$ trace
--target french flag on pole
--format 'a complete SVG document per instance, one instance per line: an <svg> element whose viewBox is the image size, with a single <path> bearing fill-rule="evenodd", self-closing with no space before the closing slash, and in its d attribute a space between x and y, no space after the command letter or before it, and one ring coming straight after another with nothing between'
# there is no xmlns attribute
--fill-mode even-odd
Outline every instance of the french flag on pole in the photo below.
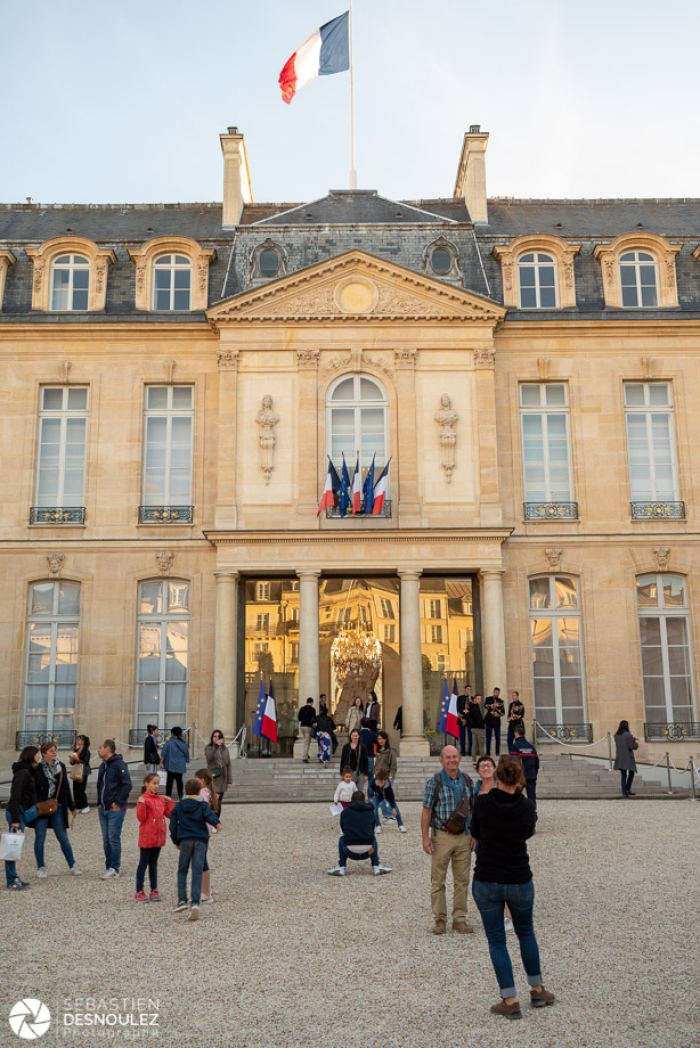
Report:
<svg viewBox="0 0 700 1048"><path fill-rule="evenodd" d="M340 479L329 455L325 487L321 497L317 513L317 517L326 509L335 505L335 498L340 489Z"/></svg>
<svg viewBox="0 0 700 1048"><path fill-rule="evenodd" d="M260 737L262 734L262 725L266 702L266 693L263 681L261 678L258 699L254 715L252 730L252 735Z"/></svg>
<svg viewBox="0 0 700 1048"><path fill-rule="evenodd" d="M374 500L372 510L372 515L376 515L381 513L384 507L388 482L388 475L391 458L385 466L380 475L374 487Z"/></svg>
<svg viewBox="0 0 700 1048"><path fill-rule="evenodd" d="M355 515L359 513L361 508L361 498L362 494L361 475L359 457L359 453L358 453L352 487L352 514Z"/></svg>
<svg viewBox="0 0 700 1048"><path fill-rule="evenodd" d="M457 713L457 705L456 682L450 695L447 681L446 677L444 681L443 696L441 705L440 724L440 732L451 735L455 738L459 738L459 723Z"/></svg>
<svg viewBox="0 0 700 1048"><path fill-rule="evenodd" d="M274 743L277 743L277 720L275 700L274 698L272 681L270 681L269 691L266 696L266 700L263 714L260 734Z"/></svg>
<svg viewBox="0 0 700 1048"><path fill-rule="evenodd" d="M279 84L283 101L290 105L298 90L320 75L327 75L349 70L350 66L349 51L349 11L328 22L311 34L285 64L279 76Z"/></svg>
<svg viewBox="0 0 700 1048"><path fill-rule="evenodd" d="M438 729L440 733L446 733L447 729L447 719L450 702L450 696L448 683L446 678L444 678L443 694L441 699L439 723Z"/></svg>

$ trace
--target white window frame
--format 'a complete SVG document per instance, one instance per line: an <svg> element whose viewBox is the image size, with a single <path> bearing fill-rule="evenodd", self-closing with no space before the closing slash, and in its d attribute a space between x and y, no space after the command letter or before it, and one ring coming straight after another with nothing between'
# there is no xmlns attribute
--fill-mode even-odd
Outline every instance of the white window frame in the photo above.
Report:
<svg viewBox="0 0 700 1048"><path fill-rule="evenodd" d="M71 252L60 255L53 260L51 267L51 290L50 299L52 312L85 312L89 311L90 295L91 267L90 260L83 255ZM79 288L75 287L76 274L86 274L88 278L86 288ZM56 275L59 271L68 273L68 282L60 287L56 287ZM85 304L79 306L75 304L76 294L85 295ZM67 304L57 304L57 298L65 298Z"/></svg>
<svg viewBox="0 0 700 1048"><path fill-rule="evenodd" d="M156 724L162 729L168 729L178 724L182 726L187 724L189 705L189 660L191 651L189 598L191 594L191 584L184 579L143 579L138 588L135 666L135 698L136 726L143 728L147 722ZM187 623L187 645L185 651L185 675L183 679L168 679L167 671L168 661L168 627L179 623ZM141 638L145 631L141 629L150 625L152 635L159 634L157 654L160 661L157 680L141 679L139 671L141 664ZM145 586L161 584L161 601L168 600L165 611L141 612L141 588ZM169 685L184 686L184 711L168 709L167 694ZM185 601L180 601L179 610L171 612L166 611L170 604L169 589L179 588ZM141 685L153 692L153 707L140 709Z"/></svg>
<svg viewBox="0 0 700 1048"><path fill-rule="evenodd" d="M660 299L658 259L648 251L633 249L620 254L618 262L618 278L620 285L620 300L622 308L653 309L658 308ZM654 278L654 303L642 302L645 290L653 286L647 283L642 283L642 268L653 268ZM634 272L634 283L624 285L622 279L623 269ZM634 290L635 303L625 302L625 293Z"/></svg>
<svg viewBox="0 0 700 1048"><path fill-rule="evenodd" d="M526 252L519 256L517 263L519 304L521 309L527 310L534 309L559 309L558 272L557 260L553 256L542 251L534 250ZM543 269L552 270L554 281L553 285L542 285L542 273ZM522 273L531 270L534 274L534 284L524 288L522 281ZM535 305L523 305L523 290L535 292ZM552 289L554 293L554 304L542 304L542 294L544 290L548 291Z"/></svg>
<svg viewBox="0 0 700 1048"><path fill-rule="evenodd" d="M554 502L567 503L574 502L572 454L570 434L570 416L568 383L521 383L519 389L524 503ZM566 491L562 486L554 487L552 473L555 468L561 469L561 464L552 464L552 449L555 441L562 439L551 432L554 416L562 416L564 420L566 447L566 465L568 484ZM541 453L538 465L543 474L544 484L542 489L534 489L532 483L528 481L528 470L535 468L526 459L526 447L534 443L532 436L527 433L525 419L536 417L541 420L539 441ZM540 405L523 405L523 392L525 388L539 390ZM547 404L548 390L561 388L564 392L564 404Z"/></svg>
<svg viewBox="0 0 700 1048"><path fill-rule="evenodd" d="M638 619L656 619L659 623L661 666L662 671L660 677L663 683L666 723L672 723L695 719L696 703L693 662L692 638L688 592L689 581L686 577L664 573L648 573L637 577L635 581L637 596ZM684 621L684 625L687 671L685 675L671 673L670 656L669 647L681 647L668 644L668 620ZM686 679L690 696L689 709L690 717L678 717L674 711L673 692L673 681L675 677ZM660 723L654 710L659 707L648 706L645 684L647 677L644 671L644 647L641 634L641 621L639 621L639 635L642 682L644 697L645 721ZM683 583L685 601L683 605L665 604L665 582L677 579ZM656 580L657 606L639 604L640 584L647 580Z"/></svg>
<svg viewBox="0 0 700 1048"><path fill-rule="evenodd" d="M52 507L75 508L84 506L88 419L89 415L89 386L42 386L40 392L40 399L35 490L35 506L42 508ZM69 447L78 446L78 441L67 439L79 428L72 424L82 420L82 451L79 464L77 456L72 464L68 452ZM80 473L80 492L66 495L67 473ZM42 494L42 477L53 473L56 478L56 494ZM44 434L49 428L48 423L59 421L59 441L50 443L44 440ZM59 390L62 394L62 403L60 408L45 407L47 393ZM69 407L72 393L85 393L85 408ZM47 449L57 444L58 448L55 463L51 461L53 456Z"/></svg>
<svg viewBox="0 0 700 1048"><path fill-rule="evenodd" d="M631 502L658 501L681 501L679 488L677 455L671 382L636 382L630 381L624 383L625 424L626 428L628 472L630 492ZM644 424L646 464L648 468L648 488L641 492L633 476L633 459L630 430L630 420L635 417L644 418ZM653 416L664 416L667 420L667 437L663 445L659 444L654 435L655 421ZM658 470L663 465L670 465L672 477L672 489L669 493L659 487ZM634 387L642 387L644 396L644 405L627 404L628 393ZM652 389L659 389L664 386L668 392L666 403L652 403ZM665 446L669 463L661 463L658 459L663 458Z"/></svg>
<svg viewBox="0 0 700 1048"><path fill-rule="evenodd" d="M326 405L326 433L327 453L340 473L343 453L352 484L357 455L359 450L361 475L363 483L374 458L375 464L375 483L389 458L389 399L386 391L378 379L365 373L344 374L331 384L327 392ZM334 438L333 411L353 411L353 433L344 433ZM382 434L363 430L362 411L382 410ZM352 398L333 399L340 384L352 379L353 393ZM374 399L362 399L362 382L367 382L374 386L380 395ZM390 499L390 478L387 477L386 499Z"/></svg>
<svg viewBox="0 0 700 1048"><path fill-rule="evenodd" d="M560 575L542 575L529 577L527 584L528 610L528 630L530 637L530 649L532 669L532 691L536 717L540 716L538 709L537 682L541 680L550 679L554 681L554 705L556 716L556 723L572 723L571 718L564 716L564 705L562 693L561 650L558 622L562 620L576 619L578 623L578 641L577 645L580 671L580 700L581 723L585 723L587 718L586 694L580 587L579 580L570 576ZM538 647L533 643L532 620L547 621L551 624L552 654L552 678L535 675L535 655ZM532 607L530 585L534 582L540 582L545 579L549 582L549 607ZM574 583L576 594L576 606L557 604L556 582L559 577L568 584ZM552 708L550 703L542 707L542 709ZM576 708L569 705L567 709Z"/></svg>
<svg viewBox="0 0 700 1048"><path fill-rule="evenodd" d="M193 268L192 261L188 256L174 252L162 254L155 258L153 262L153 271L152 302L154 311L165 312L189 312L192 308L192 298ZM157 281L159 273L169 273L168 288L158 288ZM186 289L177 287L177 274L188 273L188 285ZM176 306L176 294L187 290L187 306ZM164 305L157 303L166 291L168 295L168 304Z"/></svg>
<svg viewBox="0 0 700 1048"><path fill-rule="evenodd" d="M193 502L194 401L194 385L179 386L151 384L145 387L144 400L143 457L142 466L142 505L148 507L161 506L190 506ZM186 418L190 420L188 463L186 467L173 466L173 420ZM159 446L163 448L163 491L151 493L148 490L152 483L153 469L148 462L149 450ZM166 433L165 441L149 441L149 420L165 419ZM149 397L151 390L167 390L167 407L149 407ZM180 494L173 496L172 491L174 474L176 470L181 477L187 476L188 488L187 496ZM173 407L174 391L188 389L191 395L189 407Z"/></svg>
<svg viewBox="0 0 700 1048"><path fill-rule="evenodd" d="M41 580L30 585L27 603L27 635L25 648L24 699L23 726L24 730L51 735L54 730L67 731L74 730L80 645L80 602L82 595L80 583L60 580ZM50 629L49 666L42 665L42 672L48 668L46 722L41 728L36 723L37 714L32 715L32 722L28 723L29 713L29 688L38 685L30 676L30 659L42 653L31 651L32 635L32 626L35 622ZM53 585L52 609L49 614L31 613L31 597L34 587ZM71 687L73 691L72 717L69 723L56 724L58 710L71 707L57 707L56 696L57 687ZM67 585L74 587L78 590L78 612L73 614L63 613L59 610L61 588ZM60 630L67 627L73 631L70 643L71 649L62 653L73 657L68 661L61 661L60 642ZM63 665L75 665L74 681L58 681L58 666Z"/></svg>

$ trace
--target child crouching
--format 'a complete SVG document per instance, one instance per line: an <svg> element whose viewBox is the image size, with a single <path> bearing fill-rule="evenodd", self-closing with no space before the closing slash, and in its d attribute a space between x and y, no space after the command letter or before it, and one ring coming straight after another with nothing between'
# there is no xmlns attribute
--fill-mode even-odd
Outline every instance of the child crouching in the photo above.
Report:
<svg viewBox="0 0 700 1048"><path fill-rule="evenodd" d="M382 773L376 775L370 784L368 792L368 800L371 800L374 806L375 820L375 833L381 833L382 829L379 814L380 806L384 800L388 803L397 822L399 832L407 833L394 795L392 785Z"/></svg>
<svg viewBox="0 0 700 1048"><path fill-rule="evenodd" d="M178 902L174 912L179 912L188 909L187 891L187 876L191 866L191 890L188 920L195 921L199 919L199 910L202 891L202 874L206 859L209 836L207 824L220 828L220 821L209 805L200 798L201 783L194 778L187 781L185 789L186 796L174 808L170 816L170 834L173 842L180 852L177 877L178 893Z"/></svg>

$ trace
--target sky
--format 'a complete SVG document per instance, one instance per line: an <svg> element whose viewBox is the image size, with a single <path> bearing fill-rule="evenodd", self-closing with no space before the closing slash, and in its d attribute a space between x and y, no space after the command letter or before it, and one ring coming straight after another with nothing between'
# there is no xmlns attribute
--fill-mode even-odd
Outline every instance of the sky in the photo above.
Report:
<svg viewBox="0 0 700 1048"><path fill-rule="evenodd" d="M356 163L359 187L399 200L452 196L464 132L475 123L490 134L486 163L488 195L538 198L699 197L700 5L697 0L428 0L354 0ZM299 92L290 107L282 103L276 78L288 57L315 28L346 10L347 0L198 0L0 0L0 66L4 91L0 129L0 202L125 203L220 201L223 192L219 135L232 125L244 132L255 201L306 202L347 186L350 163L349 73L318 78Z"/></svg>

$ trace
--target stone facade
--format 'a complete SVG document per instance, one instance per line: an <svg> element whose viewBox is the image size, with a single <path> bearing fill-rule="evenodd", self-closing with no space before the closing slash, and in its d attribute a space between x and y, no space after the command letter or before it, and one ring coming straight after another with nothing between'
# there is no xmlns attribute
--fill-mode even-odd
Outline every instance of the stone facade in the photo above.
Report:
<svg viewBox="0 0 700 1048"><path fill-rule="evenodd" d="M0 205L0 449L3 498L0 504L0 647L6 668L0 688L0 754L7 765L21 736L63 730L136 742L146 722L191 725L207 738L214 725L231 734L250 721L260 675L273 678L288 741L294 736L293 707L325 691L341 714L347 708L333 645L345 627L377 637L383 652L376 683L387 728L403 706L402 754L423 754L435 732L442 677L450 673L484 693L515 690L551 731L600 738L625 718L639 737L653 724L645 754L668 747L663 727L682 722L676 764L697 748L699 497L695 491L700 313L700 210L693 201L502 201L485 199L484 136L477 127L467 134L453 199L396 203L369 191L337 192L311 204L253 204L243 138L234 128L224 137L225 204L107 207ZM383 515L317 512L331 452L342 446L353 474L356 433L342 443L332 396L343 379L369 382L382 422L376 435L390 464L389 505ZM84 308L79 304L76 256L91 268ZM187 308L178 307L176 272L187 270ZM373 401L349 409L360 429ZM64 298L55 297L60 266L66 267ZM373 452L362 443L363 480Z"/></svg>

